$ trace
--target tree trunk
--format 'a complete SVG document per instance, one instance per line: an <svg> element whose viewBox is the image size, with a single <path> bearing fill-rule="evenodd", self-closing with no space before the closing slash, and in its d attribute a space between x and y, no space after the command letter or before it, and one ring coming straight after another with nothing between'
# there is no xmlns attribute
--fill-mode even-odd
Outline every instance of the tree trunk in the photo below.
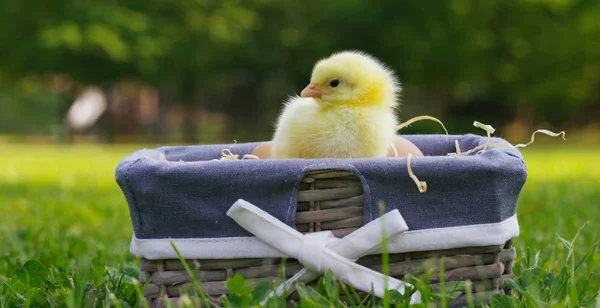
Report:
<svg viewBox="0 0 600 308"><path fill-rule="evenodd" d="M256 79L251 72L243 71L236 74L233 81L226 112L232 119L229 127L227 131L226 138L240 142L246 142L255 141L256 136L260 134L259 130L263 128L260 124L262 116L261 111L256 102L257 98L257 90Z"/></svg>
<svg viewBox="0 0 600 308"><path fill-rule="evenodd" d="M182 99L183 113L182 124L183 142L185 143L192 144L198 142L198 137L195 114L195 108L196 90L196 76L192 73L187 73L183 81L182 86Z"/></svg>
<svg viewBox="0 0 600 308"><path fill-rule="evenodd" d="M61 93L61 101L58 109L57 118L57 129L56 136L57 140L61 143L73 143L74 133L67 123L67 118L66 116L70 106L73 103L74 99L72 99L73 95L69 95L69 93Z"/></svg>
<svg viewBox="0 0 600 308"><path fill-rule="evenodd" d="M448 111L448 99L446 91L442 88L438 87L433 90L430 95L430 99L431 101L433 114L438 118L445 119Z"/></svg>
<svg viewBox="0 0 600 308"><path fill-rule="evenodd" d="M165 116L167 111L167 107L171 102L167 92L163 85L157 86L158 94L158 107L157 114L155 119L151 125L151 141L154 143L160 143L165 141L165 132L164 128L166 123Z"/></svg>
<svg viewBox="0 0 600 308"><path fill-rule="evenodd" d="M123 132L119 130L119 125L122 124L117 117L116 111L117 107L113 106L116 102L115 101L118 97L118 86L113 84L106 84L100 88L105 97L108 106L105 112L101 116L95 125L95 129L99 140L104 143L113 143L116 139L116 135ZM124 122L133 123L133 112L129 109L132 107L128 104L121 108L127 108L123 115L128 116Z"/></svg>
<svg viewBox="0 0 600 308"><path fill-rule="evenodd" d="M533 105L516 104L517 107L515 116L513 121L504 127L503 135L510 140L524 140L528 139L534 126L535 118L535 113Z"/></svg>

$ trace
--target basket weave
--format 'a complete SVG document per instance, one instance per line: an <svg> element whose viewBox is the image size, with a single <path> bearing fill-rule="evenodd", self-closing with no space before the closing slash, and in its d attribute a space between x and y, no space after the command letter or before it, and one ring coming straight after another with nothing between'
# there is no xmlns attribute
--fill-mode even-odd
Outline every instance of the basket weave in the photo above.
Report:
<svg viewBox="0 0 600 308"><path fill-rule="evenodd" d="M516 257L515 249L509 241L503 245L465 248L435 251L425 251L393 254L389 254L389 270L391 276L402 280L407 273L418 275L431 270L430 282L433 289L439 289L439 266L443 262L445 270L444 278L448 285L453 282L471 280L473 289L473 297L476 303L488 303L492 295L510 293L503 280L513 278L512 263ZM340 238L363 226L363 195L361 183L353 173L342 171L314 171L306 174L300 185L298 196L295 224L297 230L304 233L331 230L334 235ZM264 279L276 280L281 273L282 258L249 258L245 259L213 259L187 260L189 265L200 264L197 276L205 294L219 303L221 295L229 293L224 283L234 275L238 273L245 277L248 284L255 284ZM140 279L142 283L150 282L143 294L152 307L162 307L160 298L168 298L172 303L177 304L180 294L189 289L191 279L181 262L175 259L151 260L141 259ZM359 259L357 263L381 272L381 255L371 255ZM294 259L286 259L285 264L285 275L288 279L304 267ZM463 294L449 303L451 307L459 307L466 303L466 298ZM291 293L289 299L297 299L297 293Z"/></svg>

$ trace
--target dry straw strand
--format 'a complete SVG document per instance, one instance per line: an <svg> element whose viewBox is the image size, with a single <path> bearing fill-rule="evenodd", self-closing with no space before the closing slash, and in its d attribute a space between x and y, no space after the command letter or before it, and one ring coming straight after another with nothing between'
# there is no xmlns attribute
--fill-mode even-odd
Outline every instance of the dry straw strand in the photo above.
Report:
<svg viewBox="0 0 600 308"><path fill-rule="evenodd" d="M477 151L476 156L482 153L489 148L493 147L502 148L509 148L514 146L509 144L497 143L490 143L491 138L491 134L495 133L495 129L490 125L487 125L477 121L473 121L473 126L480 128L486 131L488 137L485 143L465 152L461 152L460 147L457 140L455 140L455 144L456 152L446 154L449 156L466 156L471 154Z"/></svg>
<svg viewBox="0 0 600 308"><path fill-rule="evenodd" d="M220 161L227 160L240 160L239 155L237 154L233 154L230 149L226 148L226 149L221 150L221 155L222 157L218 159L213 159L216 160ZM242 158L242 160L255 159L260 159L259 157L251 154L245 154Z"/></svg>
<svg viewBox="0 0 600 308"><path fill-rule="evenodd" d="M409 175L413 180L417 186L420 192L423 193L427 191L427 186L426 182L422 181L420 181L414 173L411 166L412 153L409 153L407 157L407 167Z"/></svg>
<svg viewBox="0 0 600 308"><path fill-rule="evenodd" d="M487 125L479 122L478 121L474 121L473 126L480 128L486 131L489 139L490 135L494 133L495 131L495 130L491 125Z"/></svg>
<svg viewBox="0 0 600 308"><path fill-rule="evenodd" d="M567 140L565 138L565 133L566 132L562 131L558 133L555 133L545 129L539 129L532 133L530 141L526 144L519 144L515 145L515 148L525 147L533 143L535 138L535 134L539 132L540 133L542 133L552 137L557 137L561 135L562 135L563 140Z"/></svg>
<svg viewBox="0 0 600 308"><path fill-rule="evenodd" d="M475 152L477 152L477 154L481 154L485 149L490 148L512 148L513 146L509 144L497 143L491 143L487 142L485 143L465 152L457 153L448 153L449 156L466 156L471 154Z"/></svg>
<svg viewBox="0 0 600 308"><path fill-rule="evenodd" d="M393 144L395 143L392 143L390 144L392 149L394 153L394 157L396 157L397 159L398 155L398 152L395 145Z"/></svg>
<svg viewBox="0 0 600 308"><path fill-rule="evenodd" d="M491 134L492 134L496 131L495 130L491 125L487 125L479 122L478 121L474 121L473 126L480 128L486 131L487 135L487 142L485 143L483 148L481 152L478 152L479 155L480 153L486 150L487 150L487 144L490 144Z"/></svg>
<svg viewBox="0 0 600 308"><path fill-rule="evenodd" d="M232 153L230 149L223 149L221 152L222 157L218 160L237 160L239 159L239 155L235 154Z"/></svg>
<svg viewBox="0 0 600 308"><path fill-rule="evenodd" d="M485 143L465 152L461 152L457 140L455 140L456 153L448 153L447 156L464 156L469 155L475 152L477 156L482 153L489 148L519 148L528 146L534 142L536 133L542 133L553 137L557 137L561 135L565 141L565 132L563 131L556 133L550 131L545 129L541 129L537 130L532 133L530 141L526 144L518 144L514 146L512 144L496 143L491 143L491 135L496 131L491 125L487 125L477 121L474 121L473 126L480 128L486 131L488 139Z"/></svg>
<svg viewBox="0 0 600 308"><path fill-rule="evenodd" d="M420 116L414 117L399 125L396 129L396 131L403 129L403 128L408 126L415 122L422 120L429 120L434 121L440 124L444 130L446 134L447 137L449 134L443 123L438 119L434 117L426 115L422 115L424 116Z"/></svg>

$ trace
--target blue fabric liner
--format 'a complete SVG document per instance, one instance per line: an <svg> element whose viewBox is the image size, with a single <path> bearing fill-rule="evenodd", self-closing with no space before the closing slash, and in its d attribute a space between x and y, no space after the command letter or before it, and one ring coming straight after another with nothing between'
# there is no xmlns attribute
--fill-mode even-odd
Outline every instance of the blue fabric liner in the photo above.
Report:
<svg viewBox="0 0 600 308"><path fill-rule="evenodd" d="M458 140L463 152L485 143L487 137L468 134L461 135L402 135L419 147L426 157L413 157L411 167L420 180L427 182L428 191L421 194L406 170L406 158L352 159L274 159L227 161L210 161L221 157L221 150L228 148L235 154L249 154L259 143L162 147L154 149L142 149L124 158L116 167L116 179L128 203L135 234L138 239L176 238L216 238L246 236L252 236L225 214L234 202L241 198L256 205L293 228L299 182L306 172L319 169L346 170L356 173L363 185L364 195L365 223L378 217L378 202L383 201L387 211L398 209L403 216L410 230L419 230L500 222L515 215L518 197L527 179L527 170L521 153L515 148L490 148L480 155L458 156L447 156L447 153L455 152L454 141ZM491 142L508 143L501 138L492 138ZM166 160L160 160L160 153L166 155Z"/></svg>

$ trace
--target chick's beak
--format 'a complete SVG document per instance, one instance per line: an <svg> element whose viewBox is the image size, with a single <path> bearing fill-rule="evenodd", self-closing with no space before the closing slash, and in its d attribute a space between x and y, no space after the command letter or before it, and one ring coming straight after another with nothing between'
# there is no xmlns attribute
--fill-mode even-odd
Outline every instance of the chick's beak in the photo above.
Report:
<svg viewBox="0 0 600 308"><path fill-rule="evenodd" d="M315 83L311 83L303 89L300 96L305 97L321 98L322 94L322 92L317 89L316 90L316 85Z"/></svg>

